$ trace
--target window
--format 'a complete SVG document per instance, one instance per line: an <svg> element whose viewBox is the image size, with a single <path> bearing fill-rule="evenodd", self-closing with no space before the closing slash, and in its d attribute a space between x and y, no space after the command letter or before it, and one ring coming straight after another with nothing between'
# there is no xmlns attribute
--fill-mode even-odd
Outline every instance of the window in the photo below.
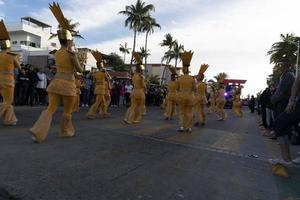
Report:
<svg viewBox="0 0 300 200"><path fill-rule="evenodd" d="M12 44L15 45L19 42L16 41L13 41Z"/></svg>
<svg viewBox="0 0 300 200"><path fill-rule="evenodd" d="M29 46L34 47L36 47L36 43L32 42L31 43L30 41Z"/></svg>
<svg viewBox="0 0 300 200"><path fill-rule="evenodd" d="M23 45L27 45L27 41L20 41L20 44Z"/></svg>
<svg viewBox="0 0 300 200"><path fill-rule="evenodd" d="M51 43L51 44L52 47L56 47L57 46L56 43Z"/></svg>

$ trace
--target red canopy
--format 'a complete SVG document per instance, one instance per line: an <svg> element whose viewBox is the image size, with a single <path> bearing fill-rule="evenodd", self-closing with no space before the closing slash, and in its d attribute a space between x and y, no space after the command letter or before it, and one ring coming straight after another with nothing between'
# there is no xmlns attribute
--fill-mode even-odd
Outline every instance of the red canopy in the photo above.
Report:
<svg viewBox="0 0 300 200"><path fill-rule="evenodd" d="M224 82L226 84L236 84L234 85L239 84L237 85L245 84L247 80L232 79L225 79Z"/></svg>

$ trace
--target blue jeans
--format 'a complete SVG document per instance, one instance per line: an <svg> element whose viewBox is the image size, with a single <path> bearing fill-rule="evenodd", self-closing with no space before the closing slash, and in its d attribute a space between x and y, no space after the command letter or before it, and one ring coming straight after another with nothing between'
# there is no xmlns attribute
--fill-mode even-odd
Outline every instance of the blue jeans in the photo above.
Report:
<svg viewBox="0 0 300 200"><path fill-rule="evenodd" d="M87 105L89 105L90 101L90 97L91 91L92 90L84 89L82 91L82 104Z"/></svg>
<svg viewBox="0 0 300 200"><path fill-rule="evenodd" d="M287 144L288 142L288 137L290 133L290 128L294 125L298 125L298 124L300 120L300 97L297 97L296 105L296 109L295 112L291 113L284 112L282 113L276 118L275 123L274 129L276 133L276 134L279 138L278 142L282 144Z"/></svg>

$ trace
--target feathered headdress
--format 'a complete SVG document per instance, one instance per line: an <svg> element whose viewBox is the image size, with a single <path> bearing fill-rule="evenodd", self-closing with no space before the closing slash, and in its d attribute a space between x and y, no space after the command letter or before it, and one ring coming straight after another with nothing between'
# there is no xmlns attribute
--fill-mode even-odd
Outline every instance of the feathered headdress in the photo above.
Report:
<svg viewBox="0 0 300 200"><path fill-rule="evenodd" d="M191 60L193 55L193 52L191 51L186 51L180 54L180 55L182 62L183 67L189 67L190 65Z"/></svg>
<svg viewBox="0 0 300 200"><path fill-rule="evenodd" d="M198 74L198 75L203 74L204 74L207 69L208 69L209 65L207 64L202 64L200 67Z"/></svg>
<svg viewBox="0 0 300 200"><path fill-rule="evenodd" d="M58 3L53 2L53 5L49 4L49 7L53 14L57 20L61 29L57 31L58 35L59 38L61 39L72 40L71 28L68 23L68 22L64 16L64 15Z"/></svg>
<svg viewBox="0 0 300 200"><path fill-rule="evenodd" d="M6 49L11 47L10 38L7 30L3 20L1 20L0 23L0 45L2 49Z"/></svg>
<svg viewBox="0 0 300 200"><path fill-rule="evenodd" d="M219 77L218 78L218 83L223 84L225 80L226 76L226 74L225 73L221 73Z"/></svg>
<svg viewBox="0 0 300 200"><path fill-rule="evenodd" d="M142 63L142 57L140 53L138 52L133 52L134 61L136 62L137 66L135 66L141 70L144 70L144 67Z"/></svg>
<svg viewBox="0 0 300 200"><path fill-rule="evenodd" d="M103 67L103 63L102 62L103 58L101 53L97 50L96 51L92 51L92 54L95 59L97 62L97 67L100 69L104 68Z"/></svg>

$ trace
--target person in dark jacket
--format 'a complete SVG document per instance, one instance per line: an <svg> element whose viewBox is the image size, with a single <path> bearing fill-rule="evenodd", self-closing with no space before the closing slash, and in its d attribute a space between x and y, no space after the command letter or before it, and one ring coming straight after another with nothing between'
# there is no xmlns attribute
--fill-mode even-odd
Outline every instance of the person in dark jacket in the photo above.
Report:
<svg viewBox="0 0 300 200"><path fill-rule="evenodd" d="M252 113L254 113L255 109L255 99L253 95L252 94L249 105L251 112Z"/></svg>
<svg viewBox="0 0 300 200"><path fill-rule="evenodd" d="M29 80L28 71L23 68L22 70L21 68L21 72L18 76L19 91L18 100L18 104L21 105L27 105L27 94L29 86Z"/></svg>
<svg viewBox="0 0 300 200"><path fill-rule="evenodd" d="M300 120L300 74L298 74L298 76L296 80L293 85L288 102L288 104L285 110L281 114L277 116L274 129L277 136L277 140L279 144L281 152L282 159L269 159L270 164L275 164L279 163L285 165L290 165L293 163L292 162L296 164L300 164L300 157L296 158L297 159L292 160L290 152L289 137L290 132L289 130L293 125L298 124L299 124Z"/></svg>
<svg viewBox="0 0 300 200"><path fill-rule="evenodd" d="M29 99L29 103L32 107L35 103L36 105L36 96L35 98L36 90L36 85L39 79L38 78L37 73L34 69L33 66L29 66L28 74L29 78L29 86L27 95L27 99Z"/></svg>

